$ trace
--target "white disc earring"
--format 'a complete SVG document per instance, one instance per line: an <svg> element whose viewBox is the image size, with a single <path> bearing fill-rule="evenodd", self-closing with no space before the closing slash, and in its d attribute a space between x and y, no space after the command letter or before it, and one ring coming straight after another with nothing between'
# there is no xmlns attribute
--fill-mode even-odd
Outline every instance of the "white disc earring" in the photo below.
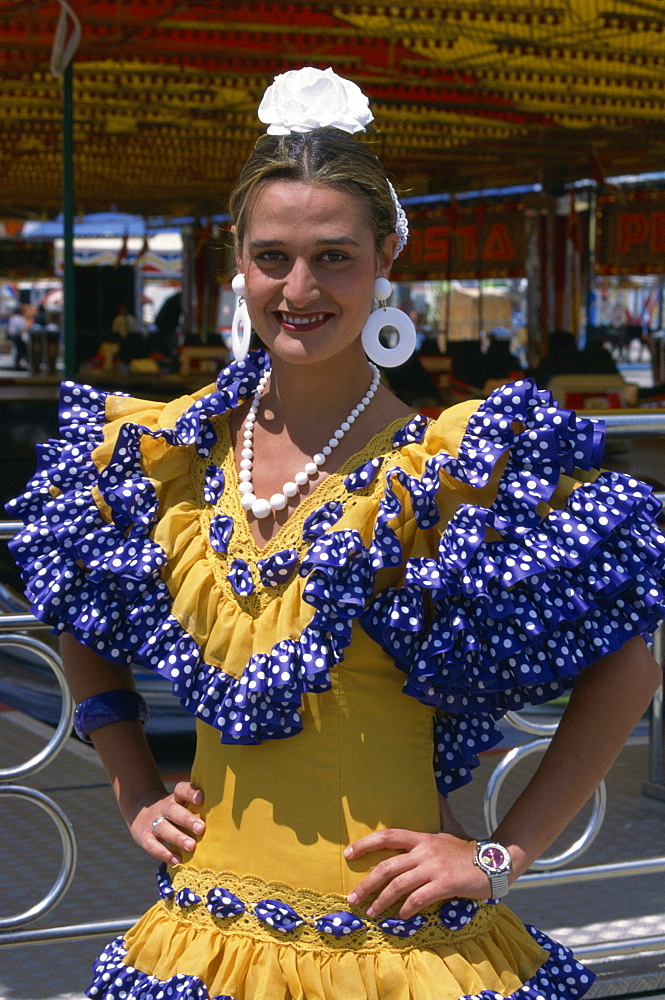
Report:
<svg viewBox="0 0 665 1000"><path fill-rule="evenodd" d="M245 279L243 274L236 274L232 281L233 291L240 297L235 310L232 322L231 339L232 353L236 361L243 361L249 352L252 332L251 321L243 296L245 292Z"/></svg>
<svg viewBox="0 0 665 1000"><path fill-rule="evenodd" d="M385 305L392 291L392 283L387 279L379 276L374 283L374 296L380 303L379 308L370 314L362 330L361 341L366 355L380 367L389 368L404 364L411 357L416 346L417 336L415 327L409 316L402 310ZM381 343L380 336L383 329L395 329L398 334L398 343L393 347L386 347Z"/></svg>

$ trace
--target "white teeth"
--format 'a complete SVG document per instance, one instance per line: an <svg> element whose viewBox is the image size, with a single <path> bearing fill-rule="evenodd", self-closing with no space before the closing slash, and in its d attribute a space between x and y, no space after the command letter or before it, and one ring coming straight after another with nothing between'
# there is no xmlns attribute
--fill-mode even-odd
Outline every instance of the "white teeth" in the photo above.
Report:
<svg viewBox="0 0 665 1000"><path fill-rule="evenodd" d="M305 317L283 313L282 314L282 319L283 321L295 326L304 326L309 325L323 321L325 318L326 314L319 314L312 316Z"/></svg>

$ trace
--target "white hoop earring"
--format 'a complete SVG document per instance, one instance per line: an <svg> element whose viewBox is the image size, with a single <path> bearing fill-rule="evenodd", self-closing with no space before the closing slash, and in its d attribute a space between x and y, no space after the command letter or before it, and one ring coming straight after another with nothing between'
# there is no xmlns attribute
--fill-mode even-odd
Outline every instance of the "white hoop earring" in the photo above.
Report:
<svg viewBox="0 0 665 1000"><path fill-rule="evenodd" d="M240 361L244 360L249 352L252 332L251 319L244 300L241 298L238 303L232 320L231 341L232 352L235 360Z"/></svg>
<svg viewBox="0 0 665 1000"><path fill-rule="evenodd" d="M362 330L361 341L366 355L380 367L388 368L397 367L405 363L412 355L416 347L417 337L415 326L409 316L403 311L385 304L392 291L392 285L388 279L380 277L376 279L373 292L380 303L379 308L370 314ZM399 338L397 344L391 348L385 347L380 340L381 331L387 328L396 328Z"/></svg>

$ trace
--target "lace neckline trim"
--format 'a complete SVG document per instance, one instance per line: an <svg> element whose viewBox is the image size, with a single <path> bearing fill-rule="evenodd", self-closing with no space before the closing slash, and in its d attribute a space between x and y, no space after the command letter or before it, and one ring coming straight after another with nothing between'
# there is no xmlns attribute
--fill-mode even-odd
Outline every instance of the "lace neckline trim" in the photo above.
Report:
<svg viewBox="0 0 665 1000"><path fill-rule="evenodd" d="M327 502L336 499L346 502L351 498L343 481L347 475L363 463L375 457L383 457L386 462L396 450L393 443L394 434L412 419L412 415L395 419L387 427L373 435L362 449L353 454L339 467L328 475L309 495L303 497L276 534L262 546L258 545L251 531L246 512L240 502L238 490L238 476L230 430L230 418L228 413L214 420L218 441L217 447L219 456L224 458L218 463L224 472L227 485L219 504L233 519L235 527L234 534L254 559L264 558L285 548L298 548L301 541L304 521ZM368 496L383 493L381 477L377 476L371 486L353 495Z"/></svg>

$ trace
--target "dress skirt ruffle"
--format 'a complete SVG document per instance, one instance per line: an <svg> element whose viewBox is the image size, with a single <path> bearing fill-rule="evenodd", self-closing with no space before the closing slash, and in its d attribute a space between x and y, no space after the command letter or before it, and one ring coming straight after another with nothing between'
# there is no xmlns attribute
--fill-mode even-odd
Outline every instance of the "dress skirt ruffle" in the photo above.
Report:
<svg viewBox="0 0 665 1000"><path fill-rule="evenodd" d="M356 952L349 949L301 950L292 943L254 941L247 937L179 924L177 931L158 905L146 914L126 938L113 940L94 964L94 980L86 995L95 1000L461 1000L576 1000L587 992L595 975L575 960L570 951L534 928L522 924L506 906L488 930L475 936L464 936L460 943L442 947Z"/></svg>

